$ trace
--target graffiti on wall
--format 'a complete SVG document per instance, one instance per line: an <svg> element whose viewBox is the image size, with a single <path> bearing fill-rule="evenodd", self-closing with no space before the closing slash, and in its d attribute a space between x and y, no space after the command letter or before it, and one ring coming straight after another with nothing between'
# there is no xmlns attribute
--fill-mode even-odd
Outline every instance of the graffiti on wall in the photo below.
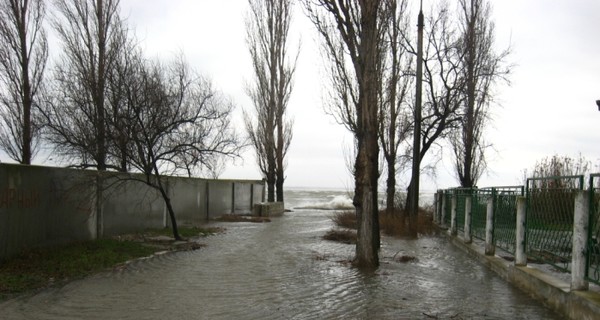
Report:
<svg viewBox="0 0 600 320"><path fill-rule="evenodd" d="M7 209L14 208L25 209L34 208L38 208L40 205L40 193L38 189L34 189L8 188L0 189L0 209L7 208Z"/></svg>

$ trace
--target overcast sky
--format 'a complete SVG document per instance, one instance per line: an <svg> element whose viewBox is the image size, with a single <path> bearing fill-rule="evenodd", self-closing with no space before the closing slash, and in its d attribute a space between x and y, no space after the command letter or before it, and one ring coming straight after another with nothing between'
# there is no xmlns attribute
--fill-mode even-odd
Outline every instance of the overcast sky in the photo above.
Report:
<svg viewBox="0 0 600 320"><path fill-rule="evenodd" d="M494 144L496 150L489 155L489 173L480 180L479 187L518 184L523 169L532 167L537 160L553 154L576 156L580 153L593 163L596 171L600 171L600 114L594 100L600 99L600 0L504 0L493 1L498 47L512 46L514 52L508 59L516 65L511 78L511 86L500 86L498 98L503 107L494 109L494 124L488 128L487 140ZM122 11L149 57L169 58L176 52L183 51L192 66L215 81L216 86L235 100L239 110L244 108L250 110L252 106L244 91L245 83L251 79L251 67L245 40L244 18L248 0L121 0ZM286 186L348 188L353 185L344 161L344 149L352 143L352 136L323 112L321 99L325 82L315 32L297 4L290 44L296 46L301 37L302 44L289 112L295 121L293 138L288 157ZM436 180L424 178L422 189L431 190L457 185L453 172L450 150L446 150L438 167ZM235 165L230 165L222 177L259 179L260 175L255 163L253 153L250 149ZM424 9L428 8L434 1L424 0ZM404 177L400 183L408 183ZM55 52L59 48L49 48ZM4 155L1 160L8 161Z"/></svg>

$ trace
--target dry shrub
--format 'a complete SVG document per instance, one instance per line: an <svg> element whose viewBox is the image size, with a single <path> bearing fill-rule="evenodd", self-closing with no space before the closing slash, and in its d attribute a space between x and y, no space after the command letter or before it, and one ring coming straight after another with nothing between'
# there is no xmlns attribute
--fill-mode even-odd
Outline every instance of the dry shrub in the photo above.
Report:
<svg viewBox="0 0 600 320"><path fill-rule="evenodd" d="M408 228L408 219L405 215L404 211L400 209L395 209L393 213L389 214L386 210L381 210L379 213L379 223L381 232L390 236L401 237L405 237L409 235ZM431 211L420 208L417 223L417 233L421 235L430 235L435 233L436 229L433 223L433 215ZM332 219L335 224L339 227L351 229L357 229L357 221L355 212L350 210L337 212Z"/></svg>
<svg viewBox="0 0 600 320"><path fill-rule="evenodd" d="M418 260L417 258L413 256L402 255L398 257L396 257L395 256L394 261L402 263L414 262Z"/></svg>
<svg viewBox="0 0 600 320"><path fill-rule="evenodd" d="M381 231L388 235L398 237L404 237L409 236L408 222L408 218L403 210L399 209L395 209L391 215L385 210L380 211L379 215L380 227ZM421 235L430 235L435 233L436 229L433 220L433 212L420 208L417 221L417 233Z"/></svg>
<svg viewBox="0 0 600 320"><path fill-rule="evenodd" d="M354 210L345 210L347 211L342 211L336 212L332 218L333 222L338 226L344 228L352 229L356 229L357 227L357 221L356 214Z"/></svg>
<svg viewBox="0 0 600 320"><path fill-rule="evenodd" d="M354 244L356 243L357 235L355 231L345 229L347 230L329 230L323 237L323 239L333 241L345 243L350 244Z"/></svg>

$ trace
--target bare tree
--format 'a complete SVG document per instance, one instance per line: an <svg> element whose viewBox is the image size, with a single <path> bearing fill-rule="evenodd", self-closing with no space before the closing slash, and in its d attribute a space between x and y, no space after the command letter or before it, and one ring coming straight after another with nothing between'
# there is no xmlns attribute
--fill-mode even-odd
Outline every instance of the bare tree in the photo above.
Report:
<svg viewBox="0 0 600 320"><path fill-rule="evenodd" d="M233 106L225 97L213 88L210 81L198 75L188 67L182 57L173 62L168 64L139 60L129 68L127 86L123 89L130 111L127 115L127 125L132 128L128 139L126 159L134 171L141 172L144 178L140 180L137 175L132 175L131 179L138 180L159 191L166 204L175 238L180 240L175 214L165 183L164 175L193 175L211 165L221 156L236 157L239 153L241 142L229 122ZM119 153L124 150L116 148Z"/></svg>
<svg viewBox="0 0 600 320"><path fill-rule="evenodd" d="M499 53L495 53L494 44L495 29L491 17L492 10L490 3L485 0L459 0L459 21L461 36L459 46L462 65L461 69L465 83L463 91L463 105L461 109L462 118L459 129L450 136L450 141L454 152L456 173L462 187L473 187L486 169L485 152L490 145L486 145L483 135L483 131L490 118L489 108L494 98L494 87L499 81L506 80L511 70L510 66L505 66L505 61L510 52L510 48Z"/></svg>
<svg viewBox="0 0 600 320"><path fill-rule="evenodd" d="M123 22L119 16L119 0L85 0L79 1L55 0L55 5L60 15L55 19L53 24L62 43L62 53L55 70L53 100L45 114L47 122L49 141L54 144L56 150L70 161L77 160L79 167L94 167L101 171L111 167L118 168L118 165L110 164L107 157L108 151L107 112L107 89L108 77L127 41L127 35Z"/></svg>
<svg viewBox="0 0 600 320"><path fill-rule="evenodd" d="M140 75L143 64L143 54L134 42L132 38L125 43L124 50L117 56L111 69L107 71L106 103L105 118L107 125L107 156L111 159L115 169L121 172L127 172L131 169L128 159L128 146L133 129L129 122L133 112L130 97L130 89L136 80L136 75Z"/></svg>
<svg viewBox="0 0 600 320"><path fill-rule="evenodd" d="M246 113L246 127L255 150L260 168L267 181L268 189L268 201L275 201L275 191L277 201L284 201L283 187L285 178L285 159L292 137L292 122L286 116L287 107L292 89L292 81L297 59L291 61L288 53L287 42L291 20L292 0L249 0L250 8L249 15L246 21L247 33L246 37L252 61L254 72L254 83L248 90L249 95L253 101L255 109L255 121Z"/></svg>
<svg viewBox="0 0 600 320"><path fill-rule="evenodd" d="M353 202L356 209L358 227L355 263L362 267L374 267L378 265L379 233L377 195L379 171L379 146L378 142L379 122L379 110L378 93L380 92L381 78L379 61L381 53L380 1L306 0L305 5L307 13L321 36L332 71L330 75L334 81L334 91L337 96L333 105L338 106L337 119L353 132L357 143L357 155L355 163L355 193Z"/></svg>
<svg viewBox="0 0 600 320"><path fill-rule="evenodd" d="M385 20L384 47L385 53L382 60L383 83L381 97L380 131L379 135L381 146L387 169L386 194L386 209L389 214L394 213L396 194L396 183L397 167L399 163L404 163L400 158L399 149L401 145L409 137L411 125L409 117L408 92L413 80L411 73L412 57L406 51L401 34L408 26L406 17L407 1L388 0L383 7L383 15Z"/></svg>
<svg viewBox="0 0 600 320"><path fill-rule="evenodd" d="M444 2L431 12L425 23L425 42L423 62L423 89L424 95L420 127L421 137L418 163L422 163L424 158L440 138L445 138L452 128L456 127L461 118L458 112L462 98L461 93L464 83L461 71L461 59L456 32L449 15L447 3ZM408 188L406 210L411 206L410 199L414 199L414 193L419 191L415 186L414 178L411 178ZM404 35L404 42L409 52L416 56L417 51L409 34ZM409 229L413 236L416 236L416 216L411 216L409 220Z"/></svg>
<svg viewBox="0 0 600 320"><path fill-rule="evenodd" d="M42 85L48 54L48 47L46 34L43 28L43 22L45 14L45 4L43 0L0 0L0 148L5 151L10 158L23 164L30 164L37 151L40 132L40 123L36 120L37 108L40 104L39 96Z"/></svg>

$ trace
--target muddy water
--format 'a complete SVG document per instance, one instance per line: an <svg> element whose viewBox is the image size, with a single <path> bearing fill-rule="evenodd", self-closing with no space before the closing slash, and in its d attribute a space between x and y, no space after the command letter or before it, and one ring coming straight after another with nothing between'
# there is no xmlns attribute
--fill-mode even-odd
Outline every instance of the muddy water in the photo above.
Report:
<svg viewBox="0 0 600 320"><path fill-rule="evenodd" d="M382 265L376 272L366 273L350 267L343 262L353 256L354 246L324 241L320 238L331 226L331 210L298 210L264 224L226 224L227 233L200 240L208 246L197 251L168 254L134 263L124 270L105 273L71 283L61 288L47 290L36 295L14 299L0 304L0 318L5 319L429 319L434 316L443 319L554 319L558 317L440 238L432 237L411 241L384 238L381 255ZM392 258L402 255L418 257L416 261L405 263L397 262Z"/></svg>

